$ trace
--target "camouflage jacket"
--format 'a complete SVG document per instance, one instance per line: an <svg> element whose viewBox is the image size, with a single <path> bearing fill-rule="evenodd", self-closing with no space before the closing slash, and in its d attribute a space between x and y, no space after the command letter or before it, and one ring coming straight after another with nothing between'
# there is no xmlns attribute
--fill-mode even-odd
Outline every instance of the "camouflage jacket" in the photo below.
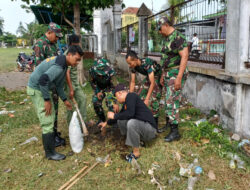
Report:
<svg viewBox="0 0 250 190"><path fill-rule="evenodd" d="M107 60L105 59L100 59L96 61L95 61L93 66L91 67L89 71L90 77L90 82L92 87L96 95L98 92L105 91L109 91L114 89L114 85L112 83L111 79L115 74L115 73L114 69L110 67Z"/></svg>
<svg viewBox="0 0 250 190"><path fill-rule="evenodd" d="M156 61L149 58L145 58L141 59L141 65L139 66L134 67L136 68L132 68L130 69L132 73L136 73L137 72L145 76L147 76L152 72L154 72L155 77L156 76L160 76L161 74L161 68L160 63L159 65Z"/></svg>
<svg viewBox="0 0 250 190"><path fill-rule="evenodd" d="M165 38L165 41L163 41L163 46L161 51L162 55L162 58L160 63L163 68L164 69L173 67L178 66L180 65L181 57L178 53L186 47L187 47L187 42L184 35L179 32L180 31L174 30L172 34L171 34Z"/></svg>
<svg viewBox="0 0 250 190"><path fill-rule="evenodd" d="M55 43L51 43L45 35L42 36L42 37L38 39L36 43L33 47L33 49L35 53L35 64L36 66L40 64L41 62L47 58L54 56L57 56L57 45Z"/></svg>

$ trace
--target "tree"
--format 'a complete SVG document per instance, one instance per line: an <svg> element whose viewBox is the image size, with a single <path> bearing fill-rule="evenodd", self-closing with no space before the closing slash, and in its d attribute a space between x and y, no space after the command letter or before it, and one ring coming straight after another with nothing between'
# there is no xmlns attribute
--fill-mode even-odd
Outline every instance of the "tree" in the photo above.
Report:
<svg viewBox="0 0 250 190"><path fill-rule="evenodd" d="M13 46L15 45L17 41L17 37L14 35L8 32L4 32L2 36L0 36L0 41L2 41L3 42L8 44L6 45Z"/></svg>
<svg viewBox="0 0 250 190"><path fill-rule="evenodd" d="M19 22L19 25L16 31L17 36L19 33L20 37L23 37L27 32L27 31L23 25L23 23L21 22Z"/></svg>
<svg viewBox="0 0 250 190"><path fill-rule="evenodd" d="M80 35L80 15L81 13L87 15L89 15L89 19L90 18L92 14L94 9L103 8L109 7L113 5L115 1L121 1L119 0L21 0L24 2L28 4L33 3L38 4L44 6L51 7L54 13L58 13L58 12L62 13L63 16L65 21L72 27L77 35ZM85 78L83 74L83 65L81 64L80 63L78 67L80 72L78 74L80 82L81 83L83 83ZM73 9L74 17L74 22L72 23L66 16L67 13L72 12Z"/></svg>
<svg viewBox="0 0 250 190"><path fill-rule="evenodd" d="M0 18L0 35L3 35L3 32L4 20L1 16Z"/></svg>

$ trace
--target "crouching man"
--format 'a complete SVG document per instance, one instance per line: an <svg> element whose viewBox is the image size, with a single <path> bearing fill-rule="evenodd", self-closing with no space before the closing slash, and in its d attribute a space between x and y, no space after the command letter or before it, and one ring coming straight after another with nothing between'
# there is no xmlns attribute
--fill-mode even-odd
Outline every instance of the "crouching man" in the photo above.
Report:
<svg viewBox="0 0 250 190"><path fill-rule="evenodd" d="M65 155L57 153L55 150L55 141L53 129L55 117L55 112L51 96L53 87L55 88L59 96L64 103L67 108L71 111L72 107L67 98L63 90L66 73L68 66L75 67L80 61L83 54L82 49L78 46L71 46L68 51L66 56L62 55L56 57L52 57L45 60L39 65L31 75L28 82L27 93L31 98L36 110L42 130L42 136L43 144L45 152L47 158L53 160L61 160L65 159Z"/></svg>
<svg viewBox="0 0 250 190"><path fill-rule="evenodd" d="M135 159L139 158L140 154L139 150L140 140L144 141L144 142L152 140L156 137L156 130L157 126L152 113L136 93L129 93L126 88L123 84L118 84L115 88L114 92L117 100L121 104L123 104L121 111L118 113L108 112L107 117L112 120L115 119L122 135L126 135L126 145L130 146L134 149L130 154L126 156L126 161L131 162L133 157Z"/></svg>

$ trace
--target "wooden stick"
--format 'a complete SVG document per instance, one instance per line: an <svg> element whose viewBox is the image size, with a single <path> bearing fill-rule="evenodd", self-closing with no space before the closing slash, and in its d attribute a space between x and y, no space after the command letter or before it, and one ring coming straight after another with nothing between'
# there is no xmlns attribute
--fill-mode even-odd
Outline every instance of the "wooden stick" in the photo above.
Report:
<svg viewBox="0 0 250 190"><path fill-rule="evenodd" d="M87 168L88 168L88 166L84 166L80 171L75 174L72 178L59 188L59 190L63 190L65 188L73 181Z"/></svg>
<svg viewBox="0 0 250 190"><path fill-rule="evenodd" d="M79 117L82 125L81 124L82 128L83 131L85 137L86 136L88 135L88 131L85 124L83 120L80 112L78 107L77 103L73 97L73 102L74 104Z"/></svg>
<svg viewBox="0 0 250 190"><path fill-rule="evenodd" d="M99 162L97 162L94 164L86 171L79 177L76 179L74 179L76 180L72 182L65 190L69 190L76 182L77 184L77 180L78 181L83 177L89 173L89 171L91 171L95 166L99 164Z"/></svg>

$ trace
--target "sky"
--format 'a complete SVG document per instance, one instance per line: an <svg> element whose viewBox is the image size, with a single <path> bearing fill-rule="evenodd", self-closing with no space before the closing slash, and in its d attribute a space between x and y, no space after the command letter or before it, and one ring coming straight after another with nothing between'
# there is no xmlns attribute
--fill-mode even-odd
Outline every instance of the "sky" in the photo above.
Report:
<svg viewBox="0 0 250 190"><path fill-rule="evenodd" d="M15 34L20 22L22 22L25 27L25 23L29 23L35 20L35 17L33 13L26 13L26 11L20 7L21 5L25 3L20 0L13 0L15 1L7 0L0 0L0 15L4 20L4 32L9 32L13 34ZM147 7L151 10L152 10L152 4L153 6L153 13L156 13L160 11L162 7L166 2L168 0L123 0L123 2L126 6L127 7L140 7L143 2L144 2Z"/></svg>

